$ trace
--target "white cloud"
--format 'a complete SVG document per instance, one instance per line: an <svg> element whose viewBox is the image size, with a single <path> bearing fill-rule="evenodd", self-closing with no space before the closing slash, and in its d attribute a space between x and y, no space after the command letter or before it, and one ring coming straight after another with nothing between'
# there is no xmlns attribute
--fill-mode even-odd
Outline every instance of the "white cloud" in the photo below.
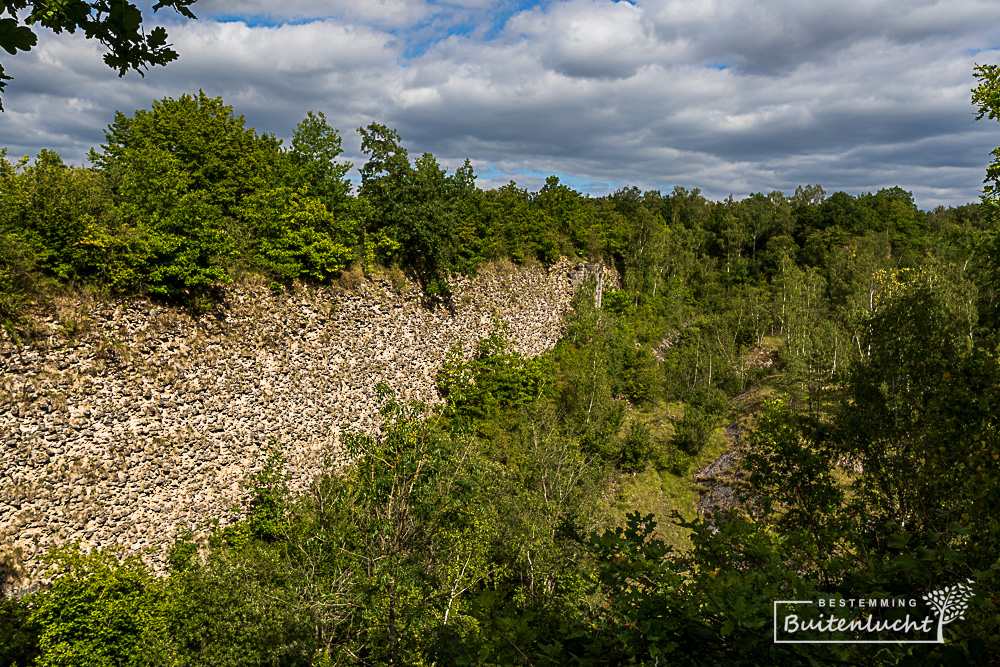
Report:
<svg viewBox="0 0 1000 667"><path fill-rule="evenodd" d="M640 66L661 61L678 50L671 45L658 43L652 31L652 25L643 20L643 9L624 1L615 2L607 0L572 0L554 5L546 13L539 10L525 12L514 17L507 26L508 36L524 37L538 48L541 62L547 67L571 77L620 78L634 75Z"/></svg>
<svg viewBox="0 0 1000 667"><path fill-rule="evenodd" d="M200 0L194 7L196 14L209 18L224 16L245 16L274 22L305 21L330 18L373 25L385 28L407 27L428 17L430 9L426 2L419 0L301 0L277 3L266 0Z"/></svg>

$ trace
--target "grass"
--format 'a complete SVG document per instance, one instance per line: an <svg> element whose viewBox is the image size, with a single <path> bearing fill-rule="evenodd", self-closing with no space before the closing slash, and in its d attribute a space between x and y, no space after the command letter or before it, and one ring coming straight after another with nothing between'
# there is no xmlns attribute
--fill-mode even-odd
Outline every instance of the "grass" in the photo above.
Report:
<svg viewBox="0 0 1000 667"><path fill-rule="evenodd" d="M681 553L692 548L689 532L673 523L670 517L676 512L689 521L698 515L697 504L705 488L694 481L695 475L732 447L733 443L726 436L725 429L720 427L713 432L707 444L693 459L687 473L679 476L650 465L642 472L622 478L618 496L611 510L611 524L624 525L627 514L638 510L642 515L653 514L657 523L657 535ZM788 394L786 382L778 368L773 368L770 374L762 378L744 394L739 403L732 403L732 413L726 421L735 423L740 430L752 428L754 417L762 408L765 400ZM668 442L674 433L673 423L684 415L684 404L679 402L666 402L660 401L649 408L632 412L629 419L643 424L648 428L654 441ZM764 358L774 358L783 341L779 336L767 336L752 354Z"/></svg>
<svg viewBox="0 0 1000 667"><path fill-rule="evenodd" d="M688 551L692 545L688 531L677 526L669 519L675 511L688 520L697 517L697 503L701 495L701 486L694 481L694 475L728 450L731 444L725 435L723 429L719 428L713 433L707 446L693 458L689 471L685 475L677 476L665 470L658 470L650 465L642 472L626 478L622 482L619 496L612 510L612 522L624 526L626 515L637 510L642 515L653 514L657 523L656 534L679 551Z"/></svg>
<svg viewBox="0 0 1000 667"><path fill-rule="evenodd" d="M707 466L731 446L723 428L718 428L713 433L704 449L693 458L688 472L680 477L666 470L657 470L651 463L641 472L621 478L618 496L610 508L609 524L623 526L629 513L637 511L642 515L653 514L657 523L656 534L677 549L683 551L690 549L692 545L687 531L675 525L670 519L674 510L687 520L697 516L697 505L702 489L693 479L697 471ZM643 424L647 427L654 442L668 443L674 434L673 422L681 418L684 412L684 403L660 401L648 408L631 412L628 420Z"/></svg>

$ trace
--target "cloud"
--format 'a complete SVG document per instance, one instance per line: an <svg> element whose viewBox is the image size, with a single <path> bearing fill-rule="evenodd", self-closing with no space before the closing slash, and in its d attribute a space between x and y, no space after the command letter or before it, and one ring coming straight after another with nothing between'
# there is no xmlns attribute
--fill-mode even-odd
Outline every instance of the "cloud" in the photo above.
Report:
<svg viewBox="0 0 1000 667"><path fill-rule="evenodd" d="M353 23L358 23L386 28L397 28L410 26L427 18L430 12L428 4L420 0L369 0L360 2L356 0L301 0L277 3L264 0L200 0L195 7L196 13L209 19L217 19L221 17L248 17L248 22L278 24L290 22L307 22L319 19L331 18Z"/></svg>
<svg viewBox="0 0 1000 667"><path fill-rule="evenodd" d="M78 163L117 109L129 112L160 98L199 90L221 96L257 128L286 138L309 109L323 110L344 135L345 148L356 164L364 163L353 128L376 119L399 129L412 155L428 150L453 169L467 157L484 173L483 184L503 184L512 178L531 188L544 183L543 173L559 173L576 186L598 193L628 184L669 191L676 183L718 197L779 189L790 193L800 183L820 183L828 190L867 191L897 184L913 191L920 206L963 203L975 199L992 146L1000 145L1000 134L986 121L974 125L969 97L973 64L1000 60L1000 5L975 0L917 1L903 5L875 0L845 0L840 4L737 0L569 0L532 4L481 0L359 3L305 1L275 5L254 0L236 3L199 0L197 22L169 22L170 38L182 57L174 64L120 80L102 64L100 47L77 36L42 35L37 49L3 62L13 76L0 121L0 143L20 154L51 146Z"/></svg>
<svg viewBox="0 0 1000 667"><path fill-rule="evenodd" d="M662 41L683 40L691 44L693 57L707 61L724 62L744 73L776 75L796 69L803 63L830 62L859 42L878 40L901 45L938 40L956 39L989 42L988 35L996 33L988 27L1000 18L1000 5L982 0L915 0L902 4L888 0L843 0L837 3L805 3L794 0L770 0L766 2L724 2L720 0L666 0L648 3L650 19Z"/></svg>
<svg viewBox="0 0 1000 667"><path fill-rule="evenodd" d="M609 2L605 0L576 0L553 5L549 11L533 10L516 15L508 24L506 30L509 36L516 35L539 46L540 63L547 68L573 78L622 78L634 75L642 64L660 61L669 56L672 46L659 43L652 32L652 26L643 20L643 9L628 2Z"/></svg>

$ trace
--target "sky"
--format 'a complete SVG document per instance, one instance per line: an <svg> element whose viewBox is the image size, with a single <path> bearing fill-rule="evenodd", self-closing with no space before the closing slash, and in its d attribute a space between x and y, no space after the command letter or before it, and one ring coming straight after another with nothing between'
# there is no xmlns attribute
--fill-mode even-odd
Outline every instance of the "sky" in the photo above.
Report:
<svg viewBox="0 0 1000 667"><path fill-rule="evenodd" d="M55 35L40 28L38 45L31 52L0 58L10 77L0 121L0 143L13 157L52 148L79 166L90 148L99 146L116 110L130 114L157 99L201 91L223 98L255 128L287 140L309 110L322 111L343 136L346 157L358 168L365 162L356 128L376 121L397 129L412 157L427 151L452 170L469 158L483 188L514 182L536 191L551 173L581 192L600 196L629 185L669 192L676 186L699 189L712 200L779 190L790 196L798 185L819 184L830 194L841 189L854 195L897 185L911 191L921 209L976 202L992 149L1000 144L1000 125L989 120L976 121L970 99L975 64L1000 63L1000 4L992 0L635 0L556 0L537 2L510 0L284 0L197 0L193 22L165 10L147 16L147 26L165 25L179 60L120 78L102 62L103 46L79 35Z"/></svg>

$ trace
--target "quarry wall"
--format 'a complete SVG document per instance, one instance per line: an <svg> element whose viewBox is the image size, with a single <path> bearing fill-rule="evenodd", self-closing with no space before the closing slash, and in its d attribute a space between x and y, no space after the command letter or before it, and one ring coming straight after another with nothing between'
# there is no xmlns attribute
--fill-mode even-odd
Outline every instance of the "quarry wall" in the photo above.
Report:
<svg viewBox="0 0 1000 667"><path fill-rule="evenodd" d="M491 329L494 317L508 324L518 352L537 355L558 341L574 290L594 268L563 262L551 267L496 267L484 269L476 279L456 282L450 302L428 300L414 284L395 278L361 279L357 284L274 293L262 286L229 286L219 311L197 317L141 299L96 302L81 298L57 300L55 313L40 320L41 339L20 349L5 341L0 348L0 556L8 565L0 569L0 586L19 589L39 572L38 555L55 545L78 540L84 549L117 545L126 552L142 550L158 569L179 526L202 526L214 519L224 525L238 517L248 492L248 476L259 469L264 448L272 435L286 455L293 485L304 485L320 468L324 456L337 456L338 434L344 425L372 434L379 428L375 386L384 381L403 399L438 401L434 377L448 349L460 341L468 354Z"/></svg>

